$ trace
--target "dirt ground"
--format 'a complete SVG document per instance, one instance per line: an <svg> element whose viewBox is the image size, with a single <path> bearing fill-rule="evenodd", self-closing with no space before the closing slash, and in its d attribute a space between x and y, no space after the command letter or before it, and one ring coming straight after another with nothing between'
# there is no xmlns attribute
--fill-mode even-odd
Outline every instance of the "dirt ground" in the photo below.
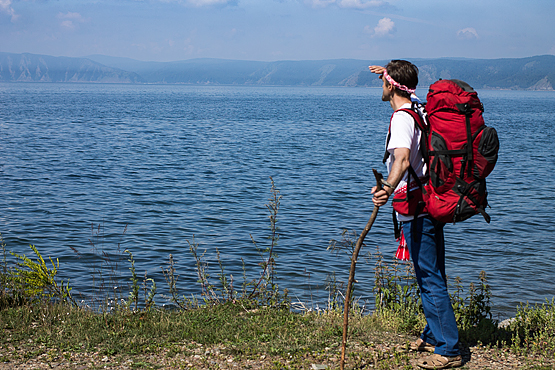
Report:
<svg viewBox="0 0 555 370"><path fill-rule="evenodd" d="M226 348L219 346L206 346L194 343L187 343L159 349L158 353L132 356L128 355L119 355L109 356L95 352L60 353L57 349L35 348L16 349L9 344L1 344L0 349L0 369L146 369L305 369L310 370L339 369L340 348L326 348L323 352L313 353L308 352L303 355L280 357L266 355L246 356L232 356ZM417 369L416 362L419 357L428 356L424 353L418 353L407 350L408 339L400 336L389 344L370 342L364 344L356 343L349 346L345 369ZM516 355L505 349L495 349L478 346L463 348L463 369L534 369L539 370L555 368L555 359L543 359Z"/></svg>

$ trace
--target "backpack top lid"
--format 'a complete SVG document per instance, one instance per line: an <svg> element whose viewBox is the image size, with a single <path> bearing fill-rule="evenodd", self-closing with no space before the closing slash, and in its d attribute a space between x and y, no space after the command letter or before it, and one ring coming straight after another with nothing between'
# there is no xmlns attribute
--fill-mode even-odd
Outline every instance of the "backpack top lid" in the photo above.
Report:
<svg viewBox="0 0 555 370"><path fill-rule="evenodd" d="M427 103L426 108L429 114L433 115L437 110L444 109L459 109L456 105L468 105L469 108L483 111L483 107L479 99L476 91L467 83L463 81L455 79L449 80L442 80L440 79L430 86L427 96Z"/></svg>
<svg viewBox="0 0 555 370"><path fill-rule="evenodd" d="M455 83L462 89L466 92L473 93L476 91L467 83L461 80L455 79L450 80Z"/></svg>
<svg viewBox="0 0 555 370"><path fill-rule="evenodd" d="M441 90L445 89L449 90L456 86L465 92L470 93L476 93L476 91L467 83L461 80L457 79L443 80L445 79L440 79L434 83L430 87L430 92L436 92L436 90Z"/></svg>

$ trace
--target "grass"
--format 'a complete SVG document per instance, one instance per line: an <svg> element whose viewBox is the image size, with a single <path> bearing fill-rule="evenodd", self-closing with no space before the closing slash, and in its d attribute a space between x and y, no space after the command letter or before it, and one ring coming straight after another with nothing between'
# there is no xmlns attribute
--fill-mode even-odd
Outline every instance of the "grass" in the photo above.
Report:
<svg viewBox="0 0 555 370"><path fill-rule="evenodd" d="M95 301L105 301L100 310L93 310L73 300L70 284L56 280L60 265L52 259L45 261L36 247L30 247L37 258L15 255L19 263L10 267L6 261L6 247L0 235L4 259L0 279L0 361L15 366L22 363L32 367L40 363L97 368L121 366L127 368L257 368L280 369L334 368L338 366L343 322L341 285L331 273L328 286L330 301L326 310L295 312L287 296L275 283L275 247L279 239L277 216L281 197L272 180L272 195L267 206L270 214L270 231L268 247L264 247L253 241L261 259L259 276L250 280L245 277L239 287L226 274L218 252L218 273L212 273L194 239L189 244L190 252L194 256L201 294L196 297L182 297L177 290L178 277L172 257L164 275L170 294L171 309L158 306L155 299L157 293L156 282L145 275L142 279L135 272L133 254L126 250L130 284L127 292L119 291L117 297L101 296ZM419 293L410 264L398 262L387 264L377 249L375 275L376 312L366 316L354 301L350 324L346 368L410 369L417 355L408 351L409 344L425 325L420 303ZM505 328L499 328L491 318L491 292L486 275L482 272L477 283L471 283L466 290L460 280L455 278L451 296L460 332L461 341L467 360L483 352L500 363L520 363L520 368L539 369L553 368L555 353L555 301L547 301L543 305L518 307L516 318ZM333 250L349 252L356 234L345 232L341 241L332 243ZM464 368L476 368L477 356L473 358ZM102 270L96 270L95 275L102 281ZM109 291L99 285L99 292Z"/></svg>
<svg viewBox="0 0 555 370"><path fill-rule="evenodd" d="M1 315L3 328L1 339L4 343L9 337L11 342L25 342L31 338L35 342L63 350L97 350L104 354L113 354L120 353L137 354L172 343L196 342L208 345L221 344L228 345L231 353L249 355L259 351L270 354L282 355L288 352L296 353L305 349L318 349L334 338L335 326L320 325L322 318L315 319L309 315L291 315L287 309L257 308L250 308L240 302L182 311L158 310L135 313L125 310L109 313L99 313L58 304L26 306L3 310Z"/></svg>
<svg viewBox="0 0 555 370"><path fill-rule="evenodd" d="M332 311L325 312L293 313L287 308L264 307L250 301L238 301L188 310L155 310L136 312L124 309L106 313L99 313L61 303L38 303L0 310L0 343L14 349L10 352L1 353L5 360L16 361L40 357L59 361L65 354L80 353L97 353L99 357L133 358L165 352L168 357L182 355L192 357L196 355L199 347L217 350L220 355L248 361L263 356L280 364L285 358L290 368L305 368L313 363L333 361L334 354L339 352L342 324L342 316ZM378 322L370 316L358 316L353 318L352 342L356 343L350 356L350 362L363 361L363 348L371 348L375 344L369 342L369 335L380 330ZM148 366L136 364L139 368Z"/></svg>
<svg viewBox="0 0 555 370"><path fill-rule="evenodd" d="M203 369L235 364L243 368L275 368L310 369L313 363L337 368L340 351L342 316L336 311L294 313L286 307L275 308L248 301L237 301L185 310L154 309L136 312L124 308L101 313L62 303L37 302L0 310L0 361L15 364L40 360L47 363L90 364L90 368L106 366L106 362L123 364L131 361L134 368L194 368ZM378 315L352 315L346 368L367 368L397 369L412 368L411 362L417 355L407 351L408 344L414 337L394 327L387 312ZM522 368L553 368L553 347L536 341L541 338L553 341L545 332L539 336L529 335L525 341L530 347L514 341L473 345L473 354L487 353L490 360L496 357L500 361L513 362L520 361ZM534 317L544 317L553 308L545 306ZM536 321L537 326L542 326L544 322ZM534 367L542 362L544 367ZM468 367L476 362L470 361Z"/></svg>

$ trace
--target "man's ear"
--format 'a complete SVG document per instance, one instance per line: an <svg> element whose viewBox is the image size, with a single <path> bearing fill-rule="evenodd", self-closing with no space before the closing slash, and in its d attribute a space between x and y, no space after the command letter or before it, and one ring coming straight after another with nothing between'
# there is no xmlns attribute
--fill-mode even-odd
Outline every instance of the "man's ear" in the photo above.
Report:
<svg viewBox="0 0 555 370"><path fill-rule="evenodd" d="M390 94L390 96L393 96L395 93L395 87L391 84L386 84L386 90L387 88Z"/></svg>
<svg viewBox="0 0 555 370"><path fill-rule="evenodd" d="M390 92L394 90L394 86L386 81L385 87L386 85L386 87Z"/></svg>

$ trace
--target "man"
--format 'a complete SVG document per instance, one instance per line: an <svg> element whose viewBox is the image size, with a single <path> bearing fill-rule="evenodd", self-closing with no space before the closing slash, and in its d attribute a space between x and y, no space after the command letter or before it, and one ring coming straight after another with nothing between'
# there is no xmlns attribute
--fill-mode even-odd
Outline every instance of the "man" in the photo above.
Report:
<svg viewBox="0 0 555 370"><path fill-rule="evenodd" d="M379 74L383 82L383 91L382 100L389 102L394 111L391 119L386 151L390 154L386 162L389 174L382 190L372 189L374 205L379 206L386 204L390 196L394 195L393 204L414 265L417 281L420 288L423 308L427 324L420 338L410 346L413 350L435 353L418 361L418 366L428 369L442 369L462 366L462 361L458 344L458 331L454 314L447 288L445 269L445 253L443 229L444 224L435 220L425 213L425 208L414 206L406 195L407 185L413 200L423 199L416 177L425 182L428 169L420 151L420 130L416 128L414 118L407 112L399 109L411 109L411 98L418 83L418 68L408 61L392 60L386 67L370 66L370 71Z"/></svg>

